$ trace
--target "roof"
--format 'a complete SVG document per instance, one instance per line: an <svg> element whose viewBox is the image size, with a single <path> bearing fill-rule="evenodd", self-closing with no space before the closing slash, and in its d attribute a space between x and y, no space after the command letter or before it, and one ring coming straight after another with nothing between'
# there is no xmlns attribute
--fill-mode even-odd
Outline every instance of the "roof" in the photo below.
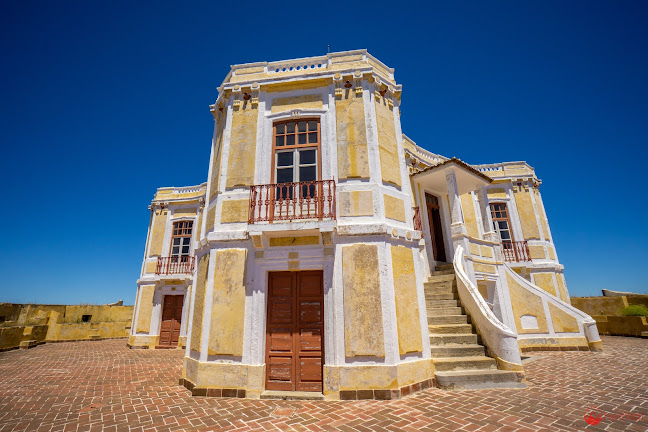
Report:
<svg viewBox="0 0 648 432"><path fill-rule="evenodd" d="M413 175L412 177L416 177L421 175L421 174L436 170L439 170L448 165L453 164L458 165L458 166L467 170L473 174L476 175L489 183L490 183L494 180L492 178L484 174L470 165L455 157L454 157L441 163L428 167L421 171Z"/></svg>

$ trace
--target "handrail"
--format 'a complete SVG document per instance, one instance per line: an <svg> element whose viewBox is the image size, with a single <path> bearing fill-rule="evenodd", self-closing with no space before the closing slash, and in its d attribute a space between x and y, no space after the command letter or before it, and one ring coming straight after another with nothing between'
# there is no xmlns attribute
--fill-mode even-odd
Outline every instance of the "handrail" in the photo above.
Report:
<svg viewBox="0 0 648 432"><path fill-rule="evenodd" d="M522 262L531 261L530 253L528 243L526 240L522 241L504 241L504 239L501 243L501 247L504 258L505 261L516 262Z"/></svg>
<svg viewBox="0 0 648 432"><path fill-rule="evenodd" d="M335 180L320 180L318 181L310 181L256 185L250 186L249 210L248 224L285 220L289 221L303 219L317 219L321 220L325 218L336 219Z"/></svg>
<svg viewBox="0 0 648 432"><path fill-rule="evenodd" d="M183 274L181 273L189 274L193 273L195 262L195 256L172 256L170 257L158 257L156 271L156 275Z"/></svg>
<svg viewBox="0 0 648 432"><path fill-rule="evenodd" d="M453 261L454 270L457 276L457 282L458 293L462 303L470 315L484 342L493 355L499 359L521 368L521 360L516 333L497 318L465 272L463 261L464 251L462 245L457 245Z"/></svg>
<svg viewBox="0 0 648 432"><path fill-rule="evenodd" d="M504 263L504 268L507 274L513 278L516 282L526 288L534 294L546 299L546 301L559 305L565 309L582 319L584 336L587 338L588 342L597 342L601 340L596 325L596 321L589 315L557 297L552 295L546 291L532 283L518 274L511 268L509 264Z"/></svg>

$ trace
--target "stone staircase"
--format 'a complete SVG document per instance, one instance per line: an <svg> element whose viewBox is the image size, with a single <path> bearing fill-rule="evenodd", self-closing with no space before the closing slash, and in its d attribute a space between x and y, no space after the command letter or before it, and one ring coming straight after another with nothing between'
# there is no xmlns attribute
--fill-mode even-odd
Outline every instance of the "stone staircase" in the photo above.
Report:
<svg viewBox="0 0 648 432"><path fill-rule="evenodd" d="M457 293L456 276L452 264L437 266L436 270L424 285L431 352L435 370L435 380L437 387L448 390L502 388L524 388L525 384L520 382L522 378L514 371L498 370L496 360L485 355L485 347L481 344L478 336L469 321L469 317L465 314Z"/></svg>

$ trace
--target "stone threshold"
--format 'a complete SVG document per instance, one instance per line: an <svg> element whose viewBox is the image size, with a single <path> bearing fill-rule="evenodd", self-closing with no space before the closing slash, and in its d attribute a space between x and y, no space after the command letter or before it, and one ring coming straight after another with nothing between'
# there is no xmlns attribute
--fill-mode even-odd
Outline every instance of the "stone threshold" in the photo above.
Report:
<svg viewBox="0 0 648 432"><path fill-rule="evenodd" d="M267 390L261 393L260 399L265 399L293 400L324 400L325 398L323 394L318 392L292 391L285 391Z"/></svg>

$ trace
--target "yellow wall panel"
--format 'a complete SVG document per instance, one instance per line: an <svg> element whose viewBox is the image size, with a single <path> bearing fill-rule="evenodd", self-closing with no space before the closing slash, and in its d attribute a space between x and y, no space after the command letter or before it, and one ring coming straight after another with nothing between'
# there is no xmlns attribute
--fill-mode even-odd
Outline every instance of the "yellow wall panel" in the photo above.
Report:
<svg viewBox="0 0 648 432"><path fill-rule="evenodd" d="M211 169L210 190L209 202L211 202L217 195L219 191L222 155L222 151L224 136L224 132L226 121L226 115L220 115L217 120L216 134L214 142L214 155Z"/></svg>
<svg viewBox="0 0 648 432"><path fill-rule="evenodd" d="M571 304L571 302L568 298L564 276L563 274L558 273L557 272L556 277L558 288L558 290L561 296L560 298L564 301L570 304Z"/></svg>
<svg viewBox="0 0 648 432"><path fill-rule="evenodd" d="M422 352L422 347L421 328L419 318L419 313L417 292L412 249L402 246L392 246L391 251L394 282L394 288L399 346L399 353L402 355L413 352Z"/></svg>
<svg viewBox="0 0 648 432"><path fill-rule="evenodd" d="M556 296L556 293L553 276L553 273L533 273L533 283L547 292L555 296Z"/></svg>
<svg viewBox="0 0 648 432"><path fill-rule="evenodd" d="M491 274L496 274L497 272L496 267L492 265L482 264L484 263L473 262L473 268L475 272L479 272Z"/></svg>
<svg viewBox="0 0 648 432"><path fill-rule="evenodd" d="M242 200L228 200L223 202L222 206L221 219L221 223L227 223L246 222L248 221L249 205L249 200L244 199Z"/></svg>
<svg viewBox="0 0 648 432"><path fill-rule="evenodd" d="M285 111L289 111L295 109L322 109L323 105L322 96L319 94L313 94L309 95L286 97L274 99L272 102L271 112L273 113Z"/></svg>
<svg viewBox="0 0 648 432"><path fill-rule="evenodd" d="M460 196L464 219L468 235L474 238L479 238L478 226L477 225L477 220L473 203L472 196L470 193L467 193Z"/></svg>
<svg viewBox="0 0 648 432"><path fill-rule="evenodd" d="M155 290L155 285L143 285L140 288L139 302L140 301L137 321L136 332L140 332L149 333L153 306L153 301Z"/></svg>
<svg viewBox="0 0 648 432"><path fill-rule="evenodd" d="M192 321L191 341L190 348L192 350L200 352L201 350L202 326L204 313L206 286L208 277L209 259L209 253L202 256L198 261L196 276L196 286L195 297Z"/></svg>
<svg viewBox="0 0 648 432"><path fill-rule="evenodd" d="M201 235L202 224L203 214L204 212L202 207L200 210L200 211L197 224L195 227L196 233L196 239L200 239Z"/></svg>
<svg viewBox="0 0 648 432"><path fill-rule="evenodd" d="M173 215L173 219L180 218L193 217L197 214L195 213L197 212L195 208L182 208L178 209L174 209Z"/></svg>
<svg viewBox="0 0 648 432"><path fill-rule="evenodd" d="M374 212L373 207L373 195L372 191L353 191L349 192L339 192L340 208L340 216L350 217L351 216L373 216Z"/></svg>
<svg viewBox="0 0 648 432"><path fill-rule="evenodd" d="M378 260L378 249L377 245L359 244L342 246L343 290L344 302L345 336L345 353L347 357L366 356L385 357L380 286L380 272Z"/></svg>
<svg viewBox="0 0 648 432"><path fill-rule="evenodd" d="M149 257L158 256L162 256L162 248L164 239L164 235L166 226L168 215L166 211L161 211L157 210L154 217L153 228L151 232L151 240L149 253Z"/></svg>
<svg viewBox="0 0 648 432"><path fill-rule="evenodd" d="M542 204L539 190L534 188L534 191L536 199L536 204L543 229L545 239L551 241L551 236L549 230L548 223L548 219L545 212Z"/></svg>
<svg viewBox="0 0 648 432"><path fill-rule="evenodd" d="M404 200L388 195L384 194L383 196L384 200L385 212L385 216L388 218L403 222L407 221L406 220L405 215Z"/></svg>
<svg viewBox="0 0 648 432"><path fill-rule="evenodd" d="M575 317L560 309L553 304L549 303L549 308L552 319L553 326L556 333L569 332L579 332L580 330L577 320Z"/></svg>
<svg viewBox="0 0 648 432"><path fill-rule="evenodd" d="M336 115L338 147L338 175L340 179L355 178L370 178L367 143L364 106L363 97L356 97L355 92L349 89L345 91L342 99L336 101Z"/></svg>
<svg viewBox="0 0 648 432"><path fill-rule="evenodd" d="M216 206L215 206L211 208L207 211L206 228L204 233L208 233L213 230L215 222Z"/></svg>
<svg viewBox="0 0 648 432"><path fill-rule="evenodd" d="M245 312L245 277L247 249L226 249L216 251L215 258L215 269L208 350L208 355L221 355L242 356L243 350L243 343Z"/></svg>
<svg viewBox="0 0 648 432"><path fill-rule="evenodd" d="M515 199L523 234L525 240L534 239L540 239L540 235L533 206L531 199L531 194L528 192L515 192Z"/></svg>
<svg viewBox="0 0 648 432"><path fill-rule="evenodd" d="M517 327L518 333L522 334L527 333L548 333L547 319L544 310L542 300L540 297L528 291L521 286L508 274L506 275L515 322ZM536 317L538 322L538 329L522 329L520 318L524 315L532 315Z"/></svg>
<svg viewBox="0 0 648 432"><path fill-rule="evenodd" d="M233 111L229 150L226 187L249 186L254 184L256 140L258 109L253 109L249 101L242 101L241 106Z"/></svg>
<svg viewBox="0 0 648 432"><path fill-rule="evenodd" d="M529 246L529 250L530 256L533 259L543 259L545 258L545 254L544 247L542 246Z"/></svg>
<svg viewBox="0 0 648 432"><path fill-rule="evenodd" d="M293 246L314 245L319 245L319 236L300 236L298 237L277 237L269 239L269 245L272 247Z"/></svg>
<svg viewBox="0 0 648 432"><path fill-rule="evenodd" d="M385 182L391 183L399 187L401 186L401 181L400 164L398 156L398 150L393 112L387 104L384 98L376 98L375 105L379 151L382 179Z"/></svg>
<svg viewBox="0 0 648 432"><path fill-rule="evenodd" d="M487 195L489 199L489 200L501 198L506 198L507 196L505 189L501 188L491 188L487 189Z"/></svg>
<svg viewBox="0 0 648 432"><path fill-rule="evenodd" d="M145 271L145 273L150 274L152 274L156 272L157 268L157 262L155 261L149 261L151 262L146 262Z"/></svg>

